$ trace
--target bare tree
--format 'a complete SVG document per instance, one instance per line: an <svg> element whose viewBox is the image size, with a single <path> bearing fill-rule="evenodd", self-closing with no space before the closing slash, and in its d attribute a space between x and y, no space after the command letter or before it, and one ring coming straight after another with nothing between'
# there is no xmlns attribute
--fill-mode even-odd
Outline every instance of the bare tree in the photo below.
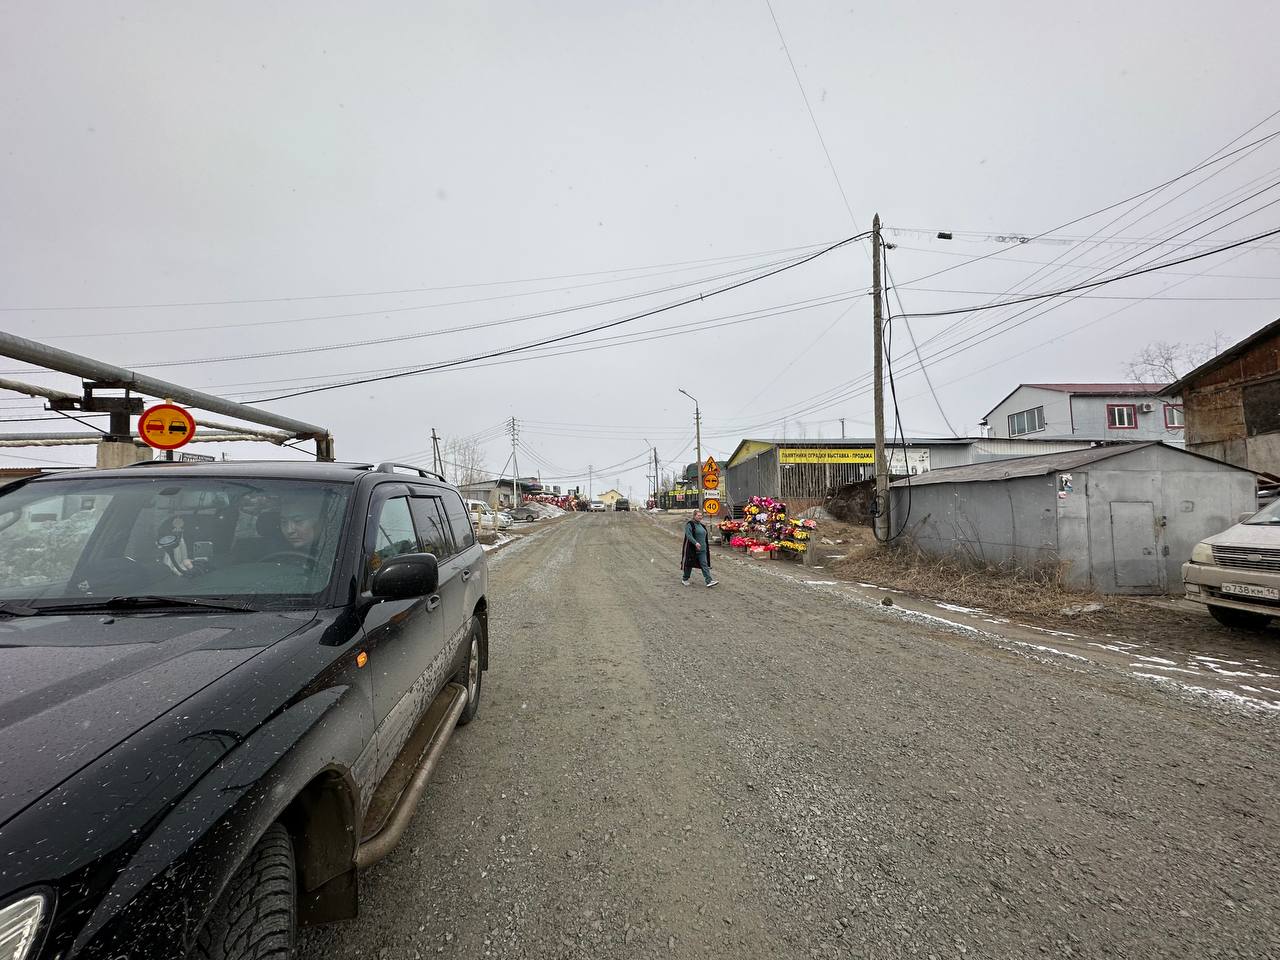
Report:
<svg viewBox="0 0 1280 960"><path fill-rule="evenodd" d="M1125 373L1130 380L1141 383L1171 383L1222 351L1228 343L1220 331L1215 331L1209 339L1195 343L1153 341L1145 346L1125 364Z"/></svg>
<svg viewBox="0 0 1280 960"><path fill-rule="evenodd" d="M472 441L467 441L457 438L447 440L442 449L446 475L454 485L461 486L477 483L487 479L488 472L483 461L483 453L479 445Z"/></svg>

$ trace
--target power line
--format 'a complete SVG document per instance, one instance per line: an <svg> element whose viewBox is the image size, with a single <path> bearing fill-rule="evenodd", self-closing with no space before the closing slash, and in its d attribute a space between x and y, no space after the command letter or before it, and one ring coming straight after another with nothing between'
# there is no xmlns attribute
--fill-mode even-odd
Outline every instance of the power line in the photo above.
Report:
<svg viewBox="0 0 1280 960"><path fill-rule="evenodd" d="M135 363L131 364L131 369L147 369L273 358L404 342L525 322L638 299L769 268L778 264L792 262L795 257L767 264L754 266L635 293L552 310L434 330L377 338L216 357L200 357ZM362 313L326 317L313 319L345 319L370 315ZM376 313L418 310L422 307L406 307Z"/></svg>
<svg viewBox="0 0 1280 960"><path fill-rule="evenodd" d="M941 311L917 312L900 316L914 318L929 318L971 313L1059 297L1076 291L1091 289L1160 270L1167 266L1179 265L1219 254L1273 236L1280 235L1280 228L1278 228L1183 258L1138 269L1110 277L1060 289L999 302Z"/></svg>
<svg viewBox="0 0 1280 960"><path fill-rule="evenodd" d="M812 124L821 146L829 168L844 203L845 208L853 224L855 230L860 230L858 223L840 179L823 135L796 67L770 0L765 0L788 62Z"/></svg>
<svg viewBox="0 0 1280 960"><path fill-rule="evenodd" d="M1055 234L1061 230L1157 192L1203 169L1221 162L1243 151L1280 137L1280 130L1217 157L1213 156L1181 174L1145 190L1060 224L1030 238L1034 240L1041 236ZM971 264L995 257L999 254L1023 245L1026 241L1021 240L1001 249L975 257L969 257L965 262L905 281L905 285L913 284ZM1280 114L1277 110L1241 136L1246 135Z"/></svg>
<svg viewBox="0 0 1280 960"><path fill-rule="evenodd" d="M277 297L120 304L0 306L0 312L98 311L109 310L174 308L299 302L444 291L551 281L629 272L730 261L810 249L824 245L820 242L752 253L623 268L529 278L438 286L314 295Z"/></svg>
<svg viewBox="0 0 1280 960"><path fill-rule="evenodd" d="M866 234L857 234L835 243L800 260L777 268L764 274L744 280L661 307L580 330L566 333L525 344L401 372L305 389L271 397L261 398L251 402L266 403L351 386L412 376L460 365L526 351L628 323L697 302L756 283L803 265L857 240L865 238Z"/></svg>

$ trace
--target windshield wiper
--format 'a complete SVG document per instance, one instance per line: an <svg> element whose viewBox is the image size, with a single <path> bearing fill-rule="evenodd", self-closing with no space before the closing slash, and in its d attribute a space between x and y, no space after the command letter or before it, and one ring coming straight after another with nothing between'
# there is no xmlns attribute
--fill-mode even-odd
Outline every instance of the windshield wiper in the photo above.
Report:
<svg viewBox="0 0 1280 960"><path fill-rule="evenodd" d="M216 599L204 599L189 597L175 597L152 595L117 596L102 600L40 608L40 612L68 612L96 610L117 610L134 608L175 607L201 608L237 612L257 612L255 607L237 601Z"/></svg>
<svg viewBox="0 0 1280 960"><path fill-rule="evenodd" d="M38 615L39 611L35 608L11 601L0 601L0 614L8 614L14 616L31 616Z"/></svg>

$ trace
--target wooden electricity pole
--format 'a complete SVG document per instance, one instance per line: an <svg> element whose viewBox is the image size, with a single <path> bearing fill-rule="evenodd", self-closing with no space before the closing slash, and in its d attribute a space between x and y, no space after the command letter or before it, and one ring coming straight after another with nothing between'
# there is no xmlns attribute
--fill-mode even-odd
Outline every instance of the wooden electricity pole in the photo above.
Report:
<svg viewBox="0 0 1280 960"><path fill-rule="evenodd" d="M874 458L876 500L878 511L874 521L877 540L883 544L889 537L889 465L886 459L883 396L883 320L881 266L882 259L880 218L877 212L873 220L872 243L873 276L872 281L873 313L873 388L875 443Z"/></svg>

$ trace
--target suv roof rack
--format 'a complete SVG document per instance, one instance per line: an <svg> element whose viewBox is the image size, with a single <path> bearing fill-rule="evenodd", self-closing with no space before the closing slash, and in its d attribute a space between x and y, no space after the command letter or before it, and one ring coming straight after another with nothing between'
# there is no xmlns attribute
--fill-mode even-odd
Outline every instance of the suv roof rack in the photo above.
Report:
<svg viewBox="0 0 1280 960"><path fill-rule="evenodd" d="M406 470L415 473L424 478L436 479L443 483L447 483L446 479L441 474L433 472L417 466L407 464L392 462L382 462L373 468L376 472L389 473L396 473L398 469Z"/></svg>

